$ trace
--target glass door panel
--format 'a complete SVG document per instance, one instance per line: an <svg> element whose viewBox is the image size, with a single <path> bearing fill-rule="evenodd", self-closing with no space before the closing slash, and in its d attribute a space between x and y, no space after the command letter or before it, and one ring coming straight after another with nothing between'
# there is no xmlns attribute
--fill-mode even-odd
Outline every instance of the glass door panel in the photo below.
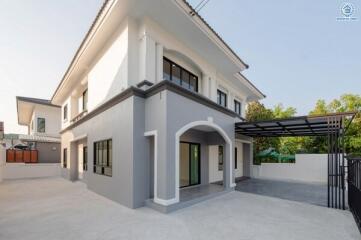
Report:
<svg viewBox="0 0 361 240"><path fill-rule="evenodd" d="M189 185L189 180L190 182L189 173L189 168L190 170L189 161L189 144L185 143L181 143L180 146L180 187L190 186Z"/></svg>
<svg viewBox="0 0 361 240"><path fill-rule="evenodd" d="M200 178L199 174L200 172L199 165L200 167L200 162L199 145L197 144L190 144L190 150L191 148L190 155L190 166L191 164L190 173L190 185L200 184Z"/></svg>
<svg viewBox="0 0 361 240"><path fill-rule="evenodd" d="M188 186L200 184L200 145L196 143L192 143L182 142L180 144L180 187L186 187Z"/></svg>

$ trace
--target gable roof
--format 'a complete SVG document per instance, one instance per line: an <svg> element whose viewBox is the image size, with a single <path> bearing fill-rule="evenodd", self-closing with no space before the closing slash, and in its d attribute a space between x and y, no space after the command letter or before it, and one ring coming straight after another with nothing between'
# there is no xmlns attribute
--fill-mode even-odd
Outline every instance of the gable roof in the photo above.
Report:
<svg viewBox="0 0 361 240"><path fill-rule="evenodd" d="M35 98L26 97L18 96L16 98L17 102L20 101L32 103L38 104L51 106L54 107L60 107L60 106L52 104L51 101L51 100Z"/></svg>

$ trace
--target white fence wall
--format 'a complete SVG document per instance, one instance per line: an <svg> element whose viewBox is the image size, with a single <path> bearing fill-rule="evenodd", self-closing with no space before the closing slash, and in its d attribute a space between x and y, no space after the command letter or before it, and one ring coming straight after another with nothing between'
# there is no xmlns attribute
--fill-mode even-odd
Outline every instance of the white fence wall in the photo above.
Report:
<svg viewBox="0 0 361 240"><path fill-rule="evenodd" d="M3 179L20 179L31 178L54 177L60 177L61 175L61 167L59 163L38 163L34 164L16 163L7 163L3 168Z"/></svg>
<svg viewBox="0 0 361 240"><path fill-rule="evenodd" d="M295 163L263 163L260 165L253 165L251 170L253 178L270 179L277 180L284 180L297 181L319 183L327 183L328 170L327 163L327 154L297 154Z"/></svg>

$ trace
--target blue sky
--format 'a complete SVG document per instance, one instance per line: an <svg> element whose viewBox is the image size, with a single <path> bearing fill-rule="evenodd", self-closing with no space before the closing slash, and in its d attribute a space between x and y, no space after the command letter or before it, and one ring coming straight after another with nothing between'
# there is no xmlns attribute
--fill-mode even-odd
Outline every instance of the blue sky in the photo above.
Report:
<svg viewBox="0 0 361 240"><path fill-rule="evenodd" d="M273 1L259 0L211 0L200 13L250 67L244 74L268 97L263 101L269 108L278 103L297 108L298 114L306 114L310 111L317 99L331 100L345 93L361 94L361 0L348 1L354 5L356 21L340 21L336 19L342 16L340 11L343 1L335 0L321 0L317 1L305 0L292 1L278 0ZM5 121L5 131L25 133L27 128L17 126L16 104L15 95L43 98L50 98L102 3L102 0L16 0L0 0L0 81L1 98L0 105L0 121ZM190 0L195 5L201 0Z"/></svg>

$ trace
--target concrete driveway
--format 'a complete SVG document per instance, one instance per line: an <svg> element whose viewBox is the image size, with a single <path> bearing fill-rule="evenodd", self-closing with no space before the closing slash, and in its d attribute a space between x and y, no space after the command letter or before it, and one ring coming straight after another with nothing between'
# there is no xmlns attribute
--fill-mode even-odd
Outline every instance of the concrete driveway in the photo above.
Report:
<svg viewBox="0 0 361 240"><path fill-rule="evenodd" d="M148 208L142 208L134 210L126 208L87 190L84 184L80 182L72 183L62 179L47 179L12 181L0 184L0 239L9 240L17 239L22 240L91 239L188 239L243 239L278 240L317 239L337 240L360 239L360 234L349 211L335 210L308 204L257 195L235 191L167 215L156 212Z"/></svg>

